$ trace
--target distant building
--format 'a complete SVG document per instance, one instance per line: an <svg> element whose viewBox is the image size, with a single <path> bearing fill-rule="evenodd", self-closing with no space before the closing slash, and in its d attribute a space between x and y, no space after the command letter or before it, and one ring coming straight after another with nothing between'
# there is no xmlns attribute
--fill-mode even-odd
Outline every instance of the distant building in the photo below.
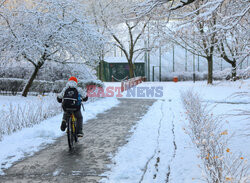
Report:
<svg viewBox="0 0 250 183"><path fill-rule="evenodd" d="M129 78L129 67L127 59L124 57L105 57L103 61L100 62L98 70L99 75L99 79L103 81L119 81ZM136 76L145 76L145 64L143 60L136 60L134 64L135 69L134 70L135 73L133 74Z"/></svg>

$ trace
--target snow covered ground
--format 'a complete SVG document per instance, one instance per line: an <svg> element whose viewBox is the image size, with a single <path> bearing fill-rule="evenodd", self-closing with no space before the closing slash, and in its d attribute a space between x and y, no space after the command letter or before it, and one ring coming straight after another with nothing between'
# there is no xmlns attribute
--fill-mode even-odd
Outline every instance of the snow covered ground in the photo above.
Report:
<svg viewBox="0 0 250 183"><path fill-rule="evenodd" d="M19 160L25 157L33 155L36 152L44 148L46 144L50 144L54 142L59 137L66 133L60 131L60 126L62 118L62 114L58 115L43 121L41 123L29 128L25 128L20 131L14 133L10 135L5 135L0 143L1 150L0 151L0 176L4 172L2 170L10 167L14 162ZM86 122L87 120L95 118L98 113L102 113L107 110L117 105L118 105L119 101L114 98L104 98L91 103L85 104L85 110L83 113L83 121ZM29 98L17 97L7 97L1 96L1 101L0 105L1 107L8 102L13 101L13 105L25 103L25 102L37 99L34 97Z"/></svg>
<svg viewBox="0 0 250 183"><path fill-rule="evenodd" d="M136 87L163 87L163 96L150 108L148 112L136 126L133 135L129 138L128 142L125 146L120 148L118 152L113 157L113 164L110 165L111 171L104 173L107 178L102 179L102 182L111 183L136 183L141 182L150 183L154 182L157 183L166 182L179 183L202 182L202 170L198 167L202 167L201 161L198 157L198 152L196 148L192 143L189 136L183 130L188 124L181 101L180 92L190 89L199 94L203 99L203 104L208 104L214 110L210 111L215 115L224 115L225 124L223 128L228 131L228 135L235 133L229 144L229 149L235 153L242 153L242 157L247 161L250 157L250 142L249 144L250 123L246 116L233 116L230 114L238 114L237 110L250 110L250 98L245 96L238 96L232 95L238 92L250 92L250 80L245 81L229 82L216 82L211 86L207 86L206 82L196 82L195 84L191 82L165 83L143 83ZM106 83L106 86L113 86L112 83ZM128 97L126 91L122 97ZM116 82L115 86L120 86Z"/></svg>
<svg viewBox="0 0 250 183"><path fill-rule="evenodd" d="M225 124L223 128L228 131L229 136L235 132L234 138L230 142L229 147L232 152L241 153L244 160L248 160L250 157L249 139L250 127L249 119L244 116L235 116L230 114L238 114L242 110L250 110L250 98L249 100L250 79L244 81L230 82L226 81L220 82L215 82L213 86L209 86L204 82L180 82L176 83L170 82L165 83L154 82L156 83L148 82L138 85L136 89L122 93L122 98L153 98L158 99L150 108L147 114L137 123L136 128L132 128L133 134L128 140L127 144L119 149L115 154L111 155L113 162L110 166L111 171L103 173L106 177L100 182L115 183L136 183L140 182L149 183L153 182L157 183L166 182L177 183L202 182L202 171L200 167L202 163L198 156L199 152L191 141L189 136L184 131L188 124L181 101L180 92L191 89L202 97L204 104L209 104L214 115L224 115ZM5 135L0 143L0 174L4 172L1 171L11 166L14 162L32 154L44 148L46 144L53 143L55 139L63 135L59 128L61 123L62 113L30 128L25 128L10 135ZM118 104L120 102L114 97L120 92L116 91L113 97L108 97L85 105L86 110L83 115L85 122L108 109ZM105 83L106 89L109 87L115 91L115 87L120 87L120 83ZM11 97L1 97L1 101L0 106L11 100ZM249 96L233 95L239 92L246 92ZM16 103L20 103L24 102L22 98L15 98Z"/></svg>

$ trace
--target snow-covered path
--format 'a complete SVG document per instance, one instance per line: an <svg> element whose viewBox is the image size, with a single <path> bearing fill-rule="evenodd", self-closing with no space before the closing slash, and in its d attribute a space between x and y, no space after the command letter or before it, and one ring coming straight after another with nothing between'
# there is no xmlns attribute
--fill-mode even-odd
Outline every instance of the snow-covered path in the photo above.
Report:
<svg viewBox="0 0 250 183"><path fill-rule="evenodd" d="M137 99L133 100L129 99L119 99L119 105L113 107L103 113L98 114L96 117L89 120L83 126L84 137L78 143L75 151L69 151L65 135L43 150L36 153L31 157L25 159L15 164L10 168L4 171L5 175L0 177L0 182L49 182L86 182L90 183L98 182L101 178L101 173L108 170L106 165L111 163L109 155L117 151L117 148L123 146L127 141L127 137L131 134L130 130L142 116L146 113L148 109L156 100L149 100ZM100 106L106 103L98 103ZM90 106L86 106L86 108L90 109Z"/></svg>

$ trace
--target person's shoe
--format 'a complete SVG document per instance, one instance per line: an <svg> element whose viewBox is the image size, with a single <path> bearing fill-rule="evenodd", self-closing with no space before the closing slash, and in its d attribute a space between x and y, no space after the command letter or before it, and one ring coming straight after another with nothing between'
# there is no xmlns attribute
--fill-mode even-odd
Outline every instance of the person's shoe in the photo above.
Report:
<svg viewBox="0 0 250 183"><path fill-rule="evenodd" d="M61 131L65 131L66 127L66 120L63 120L61 124Z"/></svg>
<svg viewBox="0 0 250 183"><path fill-rule="evenodd" d="M83 137L83 135L84 135L82 131L78 132L77 136L78 134L78 137Z"/></svg>

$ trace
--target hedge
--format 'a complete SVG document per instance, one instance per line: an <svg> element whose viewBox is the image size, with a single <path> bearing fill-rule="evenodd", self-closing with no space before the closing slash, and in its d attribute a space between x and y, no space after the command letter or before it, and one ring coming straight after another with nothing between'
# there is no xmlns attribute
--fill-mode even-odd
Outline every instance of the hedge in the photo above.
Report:
<svg viewBox="0 0 250 183"><path fill-rule="evenodd" d="M53 92L54 93L59 93L65 86L67 82L68 81L63 80L59 80L54 82L50 81L38 80L34 80L32 85L30 89L30 92L40 93L41 94ZM24 79L12 78L0 78L0 93L10 93L14 95L15 95L19 92L23 92L22 91L24 87L27 82L28 81ZM84 88L88 85L96 85L100 87L104 87L104 85L101 81L97 80L89 80L81 81L81 79L78 83L78 86Z"/></svg>

